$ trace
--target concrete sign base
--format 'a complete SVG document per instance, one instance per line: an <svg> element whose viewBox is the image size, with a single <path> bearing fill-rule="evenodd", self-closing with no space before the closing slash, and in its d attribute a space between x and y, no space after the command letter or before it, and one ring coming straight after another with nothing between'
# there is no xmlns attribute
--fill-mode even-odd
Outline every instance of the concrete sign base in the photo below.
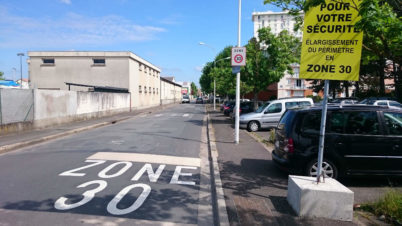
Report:
<svg viewBox="0 0 402 226"><path fill-rule="evenodd" d="M354 193L337 181L331 178L325 178L325 183L319 183L317 186L316 179L317 178L300 176L289 175L288 184L288 189L287 198L288 202L299 216L314 217L320 217L338 220L349 221L353 221L353 211Z"/></svg>

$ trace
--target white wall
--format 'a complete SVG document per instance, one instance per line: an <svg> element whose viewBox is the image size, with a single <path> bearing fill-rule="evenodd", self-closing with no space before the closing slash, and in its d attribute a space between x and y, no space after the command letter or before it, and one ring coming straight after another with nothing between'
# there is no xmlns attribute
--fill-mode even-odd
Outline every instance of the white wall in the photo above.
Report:
<svg viewBox="0 0 402 226"><path fill-rule="evenodd" d="M130 107L130 93L112 93L90 92L65 91L63 90L35 90L34 95L34 102L35 106L34 115L34 121L35 127L45 127L51 125L64 123L79 120L102 116L125 111L129 111Z"/></svg>

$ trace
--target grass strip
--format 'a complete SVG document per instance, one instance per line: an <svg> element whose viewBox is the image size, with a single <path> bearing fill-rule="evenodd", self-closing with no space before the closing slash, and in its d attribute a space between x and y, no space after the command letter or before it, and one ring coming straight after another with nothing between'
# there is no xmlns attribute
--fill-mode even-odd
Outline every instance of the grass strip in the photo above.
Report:
<svg viewBox="0 0 402 226"><path fill-rule="evenodd" d="M369 203L361 205L360 209L366 211L371 212L376 215L379 216L385 215L385 221L394 225L398 225L402 224L402 192L399 192L395 190L389 190L385 195L376 202L372 203Z"/></svg>

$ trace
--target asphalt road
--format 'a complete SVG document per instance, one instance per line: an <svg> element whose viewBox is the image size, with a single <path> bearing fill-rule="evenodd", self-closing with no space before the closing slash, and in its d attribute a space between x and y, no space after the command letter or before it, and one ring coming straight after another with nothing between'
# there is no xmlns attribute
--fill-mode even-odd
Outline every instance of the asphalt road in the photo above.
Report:
<svg viewBox="0 0 402 226"><path fill-rule="evenodd" d="M200 202L200 197L209 190L202 189L206 180L202 180L202 156L200 152L204 127L203 122L205 115L203 105L187 104L172 107L157 113L139 115L131 119L113 125L84 132L5 154L0 155L0 225L90 225L94 224L113 225L197 224L201 222L212 222L212 212L208 202Z"/></svg>

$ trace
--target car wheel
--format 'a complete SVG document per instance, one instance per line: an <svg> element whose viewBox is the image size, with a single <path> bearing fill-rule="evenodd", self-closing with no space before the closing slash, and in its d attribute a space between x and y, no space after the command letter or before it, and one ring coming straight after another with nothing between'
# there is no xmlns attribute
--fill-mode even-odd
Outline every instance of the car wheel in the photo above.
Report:
<svg viewBox="0 0 402 226"><path fill-rule="evenodd" d="M250 132L254 132L259 130L259 123L255 121L250 121L247 126L247 130Z"/></svg>
<svg viewBox="0 0 402 226"><path fill-rule="evenodd" d="M322 166L322 170L324 173L326 178L332 178L337 179L338 177L338 169L336 165L331 161L327 159L323 159ZM307 176L316 177L318 172L318 161L317 159L313 159L313 160L309 162L306 168L306 174Z"/></svg>

